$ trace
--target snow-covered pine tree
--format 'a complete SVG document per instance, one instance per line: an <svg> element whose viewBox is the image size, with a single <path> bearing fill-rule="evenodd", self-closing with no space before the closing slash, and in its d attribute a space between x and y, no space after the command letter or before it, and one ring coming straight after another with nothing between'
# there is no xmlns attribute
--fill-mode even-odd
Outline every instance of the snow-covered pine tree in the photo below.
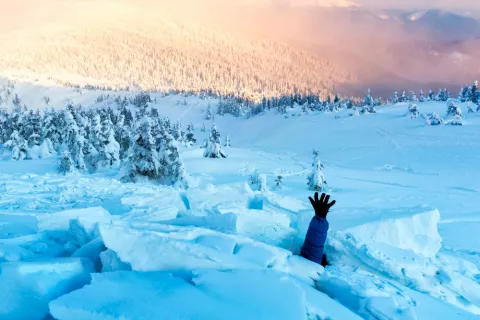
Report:
<svg viewBox="0 0 480 320"><path fill-rule="evenodd" d="M128 156L129 151L131 144L131 128L130 126L125 124L125 115L121 114L117 123L116 128L116 138L114 138L118 141L120 149L120 160L126 159Z"/></svg>
<svg viewBox="0 0 480 320"><path fill-rule="evenodd" d="M160 178L162 182L167 185L172 185L186 189L188 186L188 176L184 165L180 158L180 155L177 141L175 141L174 137L170 133L163 131L162 136L160 147L159 155L160 163Z"/></svg>
<svg viewBox="0 0 480 320"><path fill-rule="evenodd" d="M408 98L405 89L402 93L402 95L400 99L400 102L408 102Z"/></svg>
<svg viewBox="0 0 480 320"><path fill-rule="evenodd" d="M85 139L78 130L72 133L70 140L68 143L68 148L74 164L75 168L82 172L86 170L86 165L84 159L84 152L83 154Z"/></svg>
<svg viewBox="0 0 480 320"><path fill-rule="evenodd" d="M190 146L196 143L196 139L194 135L193 129L193 125L191 124L187 126L186 141L186 145L189 146Z"/></svg>
<svg viewBox="0 0 480 320"><path fill-rule="evenodd" d="M90 130L90 134L89 138L94 146L98 146L100 142L99 140L99 136L101 132L102 127L100 114L98 112L94 112L91 119Z"/></svg>
<svg viewBox="0 0 480 320"><path fill-rule="evenodd" d="M26 140L21 136L17 130L14 130L9 140L4 144L6 148L12 152L12 160L23 160L27 157L28 153L28 148Z"/></svg>
<svg viewBox="0 0 480 320"><path fill-rule="evenodd" d="M399 100L398 93L396 90L394 93L393 99L393 103L395 104L399 103Z"/></svg>
<svg viewBox="0 0 480 320"><path fill-rule="evenodd" d="M412 102L409 104L408 113L412 119L415 118L417 118L420 114L417 107L416 103Z"/></svg>
<svg viewBox="0 0 480 320"><path fill-rule="evenodd" d="M211 128L210 135L210 139L212 142L220 144L221 142L221 136L215 124L216 123L214 123Z"/></svg>
<svg viewBox="0 0 480 320"><path fill-rule="evenodd" d="M447 100L451 99L451 93L446 89L448 88L444 88L443 94L444 100L442 101L449 101Z"/></svg>
<svg viewBox="0 0 480 320"><path fill-rule="evenodd" d="M447 113L446 118L463 118L463 113L461 109L454 101L455 100L449 100L447 103Z"/></svg>
<svg viewBox="0 0 480 320"><path fill-rule="evenodd" d="M64 151L59 165L58 168L59 173L66 175L68 173L70 173L74 171L74 163L68 151Z"/></svg>
<svg viewBox="0 0 480 320"><path fill-rule="evenodd" d="M202 125L201 132L206 132L206 127L204 123Z"/></svg>
<svg viewBox="0 0 480 320"><path fill-rule="evenodd" d="M99 155L99 165L102 167L107 167L114 168L120 166L120 144L116 141L114 131L114 126L108 115L107 115L101 124L101 131L99 137L100 142Z"/></svg>
<svg viewBox="0 0 480 320"><path fill-rule="evenodd" d="M425 116L427 125L430 126L435 126L443 124L444 121L443 120L437 113L430 113Z"/></svg>
<svg viewBox="0 0 480 320"><path fill-rule="evenodd" d="M480 93L478 81L476 81L472 84L470 96L471 96L470 101L474 103L475 104L479 105L479 109L480 107Z"/></svg>
<svg viewBox="0 0 480 320"><path fill-rule="evenodd" d="M212 112L210 104L209 104L205 112L205 120L211 120L212 118Z"/></svg>
<svg viewBox="0 0 480 320"><path fill-rule="evenodd" d="M172 130L172 135L175 140L181 143L184 142L184 134L182 130L182 126L180 122L178 122L174 124Z"/></svg>
<svg viewBox="0 0 480 320"><path fill-rule="evenodd" d="M62 135L58 126L60 124L58 115L56 111L52 108L47 108L44 114L42 125L42 141L50 140L54 149L57 150L62 142Z"/></svg>
<svg viewBox="0 0 480 320"><path fill-rule="evenodd" d="M463 119L463 113L461 109L454 101L454 100L450 99L447 103L447 111L446 120L447 118L446 124L451 125L460 126L464 124Z"/></svg>
<svg viewBox="0 0 480 320"><path fill-rule="evenodd" d="M157 150L154 137L152 136L151 127L151 122L148 116L141 119L137 126L133 143L132 152L127 163L128 171L128 175L122 179L129 181L136 181L137 176L145 176L151 179L156 179L159 177L160 169L160 161Z"/></svg>
<svg viewBox="0 0 480 320"><path fill-rule="evenodd" d="M459 93L458 91L457 99L458 101L463 102L468 101L466 100L465 91L465 87L461 87ZM467 92L469 91L467 88Z"/></svg>
<svg viewBox="0 0 480 320"><path fill-rule="evenodd" d="M429 92L427 100L430 101L434 101L435 99L435 95L433 91L433 90L430 89Z"/></svg>
<svg viewBox="0 0 480 320"><path fill-rule="evenodd" d="M255 169L255 171L254 169L249 177L249 178L248 182L252 189L253 190L257 190L259 189L260 179L260 171Z"/></svg>
<svg viewBox="0 0 480 320"><path fill-rule="evenodd" d="M371 90L369 89L368 88L368 92L364 99L364 105L362 111L362 113L366 113L364 112L371 113L376 113L375 102L371 94Z"/></svg>
<svg viewBox="0 0 480 320"><path fill-rule="evenodd" d="M353 106L353 110L350 114L349 112L349 116L359 116L360 114L359 110L358 110L357 106Z"/></svg>
<svg viewBox="0 0 480 320"><path fill-rule="evenodd" d="M331 105L331 111L334 112L338 112L340 109L340 99L338 95L339 94L335 94L333 101L333 103Z"/></svg>
<svg viewBox="0 0 480 320"><path fill-rule="evenodd" d="M21 113L26 111L26 107L25 109L22 105L22 103L18 95L16 93L13 99L12 98L13 111L16 113Z"/></svg>
<svg viewBox="0 0 480 320"><path fill-rule="evenodd" d="M419 102L419 100L416 95L414 91L411 91L411 101L415 103Z"/></svg>
<svg viewBox="0 0 480 320"><path fill-rule="evenodd" d="M120 113L124 117L123 122L123 126L128 127L126 128L131 128L133 127L134 117L130 109L126 107L128 106L127 105L124 105L121 110ZM122 103L123 105L123 102Z"/></svg>
<svg viewBox="0 0 480 320"><path fill-rule="evenodd" d="M204 153L204 157L211 158L227 158L227 154L222 150L221 145L220 134L217 129L215 125L216 124L213 124L210 132L210 136L207 142L207 144Z"/></svg>
<svg viewBox="0 0 480 320"><path fill-rule="evenodd" d="M74 111L68 109L63 113L66 126L65 127L65 141L67 145L69 152L69 156L73 162L74 166L80 171L84 171L86 168L83 151L84 147L84 141L85 139L80 132L79 128L74 118Z"/></svg>
<svg viewBox="0 0 480 320"><path fill-rule="evenodd" d="M308 178L308 183L309 189L314 191L321 192L326 191L326 182L324 178L323 171L322 171L324 167L321 163L319 156L319 152L316 150L313 151L313 155L312 172Z"/></svg>
<svg viewBox="0 0 480 320"><path fill-rule="evenodd" d="M420 92L419 102L422 103L426 101L426 97L425 97L423 89L421 89Z"/></svg>
<svg viewBox="0 0 480 320"><path fill-rule="evenodd" d="M39 146L41 144L41 140L42 128L41 129L42 122L42 118L38 109L35 114L31 109L27 117L25 127L24 125L25 138L28 142L28 146L31 148L35 146Z"/></svg>
<svg viewBox="0 0 480 320"><path fill-rule="evenodd" d="M264 174L260 174L259 176L259 180L258 187L257 191L262 192L268 191L267 190L267 176Z"/></svg>
<svg viewBox="0 0 480 320"><path fill-rule="evenodd" d="M283 181L284 179L282 175L277 175L274 182L276 187L277 188L281 189L283 185Z"/></svg>

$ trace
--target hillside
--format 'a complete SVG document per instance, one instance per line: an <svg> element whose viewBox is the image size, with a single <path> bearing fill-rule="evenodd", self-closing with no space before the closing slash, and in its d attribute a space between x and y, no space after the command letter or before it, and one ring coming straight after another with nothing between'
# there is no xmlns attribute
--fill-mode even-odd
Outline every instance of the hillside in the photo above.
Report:
<svg viewBox="0 0 480 320"><path fill-rule="evenodd" d="M1 46L0 51L0 69L4 75L27 75L31 77L46 77L73 84L84 83L138 88L163 91L173 89L195 91L210 89L222 93L239 93L259 99L263 95L275 95L297 91L331 92L338 83L352 80L352 76L343 68L319 56L300 51L278 42L230 34L189 19L170 14L169 9L137 5L132 2L102 1L93 8L89 2L76 2L73 10L51 8L58 11L56 19L35 23L29 26L0 33ZM0 20L6 18L0 14Z"/></svg>
<svg viewBox="0 0 480 320"><path fill-rule="evenodd" d="M215 115L215 122L227 158L205 158L201 142L209 137L213 119L206 120L208 106L217 104L215 100L153 93L143 118L135 117L127 133L136 137L146 120L158 121L166 116L174 123L193 124L197 142L189 146L178 142L177 147L189 180L189 189L160 185L152 181L119 182L122 172L118 167L92 173L57 174L58 154L31 160L12 161L8 146L4 146L0 163L0 268L0 290L4 298L0 300L0 318L21 320L41 320L46 317L60 320L152 319L226 319L406 319L476 319L480 313L480 257L477 233L479 225L478 204L479 182L478 155L480 118L478 112L467 113L471 103L459 104L464 113L463 126L428 126L422 116L434 111L446 119L446 104L442 102L418 103L419 117L411 118L406 104L380 106L375 114L350 116L350 109L333 112L306 111L296 104L284 114L271 110L249 119ZM324 268L297 256L313 213L307 198L314 192L307 187L307 178L312 171L312 149L317 149L324 167L325 189L337 202L328 215L329 229L326 251L331 265ZM67 115L75 109L63 109L66 100L83 105L91 122L77 121L82 117L65 117L75 132L95 130L93 112L115 107L115 95L134 95L130 92L104 92L16 83L12 91L35 102L46 96ZM266 179L264 187L252 180L257 171ZM108 113L102 113L102 127L109 126ZM40 128L29 122L21 130ZM231 144L229 148L223 143L228 134ZM25 110L31 120L37 115ZM126 104L133 112L143 111ZM23 116L11 119L13 124Z"/></svg>

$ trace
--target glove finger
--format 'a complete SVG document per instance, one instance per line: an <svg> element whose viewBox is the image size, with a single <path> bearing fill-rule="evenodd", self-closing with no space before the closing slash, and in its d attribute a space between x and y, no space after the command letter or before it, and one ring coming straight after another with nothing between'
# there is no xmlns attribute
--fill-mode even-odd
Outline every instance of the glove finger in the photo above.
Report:
<svg viewBox="0 0 480 320"><path fill-rule="evenodd" d="M318 192L315 192L314 198L316 202L317 200L318 202Z"/></svg>
<svg viewBox="0 0 480 320"><path fill-rule="evenodd" d="M335 205L336 201L334 200L328 205L329 209L334 205Z"/></svg>
<svg viewBox="0 0 480 320"><path fill-rule="evenodd" d="M327 195L325 198L324 202L328 204L329 198L330 200L330 195Z"/></svg>
<svg viewBox="0 0 480 320"><path fill-rule="evenodd" d="M312 206L314 207L314 203L315 203L313 199L310 197L309 198L310 201Z"/></svg>
<svg viewBox="0 0 480 320"><path fill-rule="evenodd" d="M323 202L325 198L326 194L324 193L322 193L320 200L320 202Z"/></svg>

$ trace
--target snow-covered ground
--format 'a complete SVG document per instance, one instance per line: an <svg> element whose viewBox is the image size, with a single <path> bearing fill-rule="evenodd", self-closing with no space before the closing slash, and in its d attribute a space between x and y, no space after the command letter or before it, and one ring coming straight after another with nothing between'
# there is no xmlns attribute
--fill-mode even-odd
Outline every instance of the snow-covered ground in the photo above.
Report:
<svg viewBox="0 0 480 320"><path fill-rule="evenodd" d="M300 108L290 109L286 116L271 112L248 119L215 116L215 122L223 138L229 134L232 146L226 149L228 159L206 159L198 145L182 149L182 157L191 179L191 187L185 191L152 184L125 184L118 181L115 172L89 175L57 175L55 159L14 162L10 160L0 160L0 319L18 320L53 319L65 320L152 319L475 319L480 317L480 196L480 113L467 114L463 104L466 125L462 126L426 126L424 118L412 119L406 116L407 104L379 107L378 114L350 117L346 110L335 113L302 114ZM330 227L327 254L332 265L324 269L297 256L313 212L310 208L306 180L311 168L313 148L319 150L331 196L338 202L329 215ZM23 84L14 89L29 107L44 108L43 96L51 96L51 105L62 108L68 100L91 107L102 92L49 87ZM204 120L204 110L211 101L173 96L162 98L158 95L155 105L162 114L194 126L199 143L208 135L200 130L204 122L208 129L212 122ZM253 191L247 183L249 176L255 169L267 175L267 192ZM420 113L436 112L444 116L447 108L445 103L427 102L418 105ZM283 187L276 187L274 181L279 174L284 177Z"/></svg>

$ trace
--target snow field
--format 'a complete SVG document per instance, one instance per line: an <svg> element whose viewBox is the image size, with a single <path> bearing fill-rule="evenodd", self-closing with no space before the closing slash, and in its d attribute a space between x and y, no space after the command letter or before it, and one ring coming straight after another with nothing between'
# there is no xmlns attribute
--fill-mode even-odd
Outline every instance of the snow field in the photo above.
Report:
<svg viewBox="0 0 480 320"><path fill-rule="evenodd" d="M476 114L466 116L464 127L427 127L423 119L406 117L407 105L381 107L376 115L349 117L345 112L303 115L299 109L288 110L287 117L269 113L249 119L216 116L215 122L221 133L231 137L232 148L226 148L228 159L206 159L198 146L182 150L182 158L190 176L191 188L185 191L147 183L121 184L112 173L60 176L55 173L55 159L13 162L0 160L0 319L159 319L226 319L477 319L480 314L480 263L476 227L480 220L478 213L478 146L480 142L477 127L480 123ZM324 269L297 256L313 212L309 207L306 179L311 170L311 150L319 149L330 194L338 201L329 216L330 229L326 251L332 265ZM203 111L208 102L187 98L188 108L176 105L177 96L157 100L160 113L196 126L195 134L200 143L207 133L202 133ZM71 94L60 91L53 101L61 105L67 97L95 105L95 93ZM259 193L247 184L248 177L256 169L267 178L267 190ZM438 103L422 103L417 105L420 113L446 111L446 106ZM282 187L274 186L274 177L282 175L285 181ZM34 99L36 88L26 88Z"/></svg>

